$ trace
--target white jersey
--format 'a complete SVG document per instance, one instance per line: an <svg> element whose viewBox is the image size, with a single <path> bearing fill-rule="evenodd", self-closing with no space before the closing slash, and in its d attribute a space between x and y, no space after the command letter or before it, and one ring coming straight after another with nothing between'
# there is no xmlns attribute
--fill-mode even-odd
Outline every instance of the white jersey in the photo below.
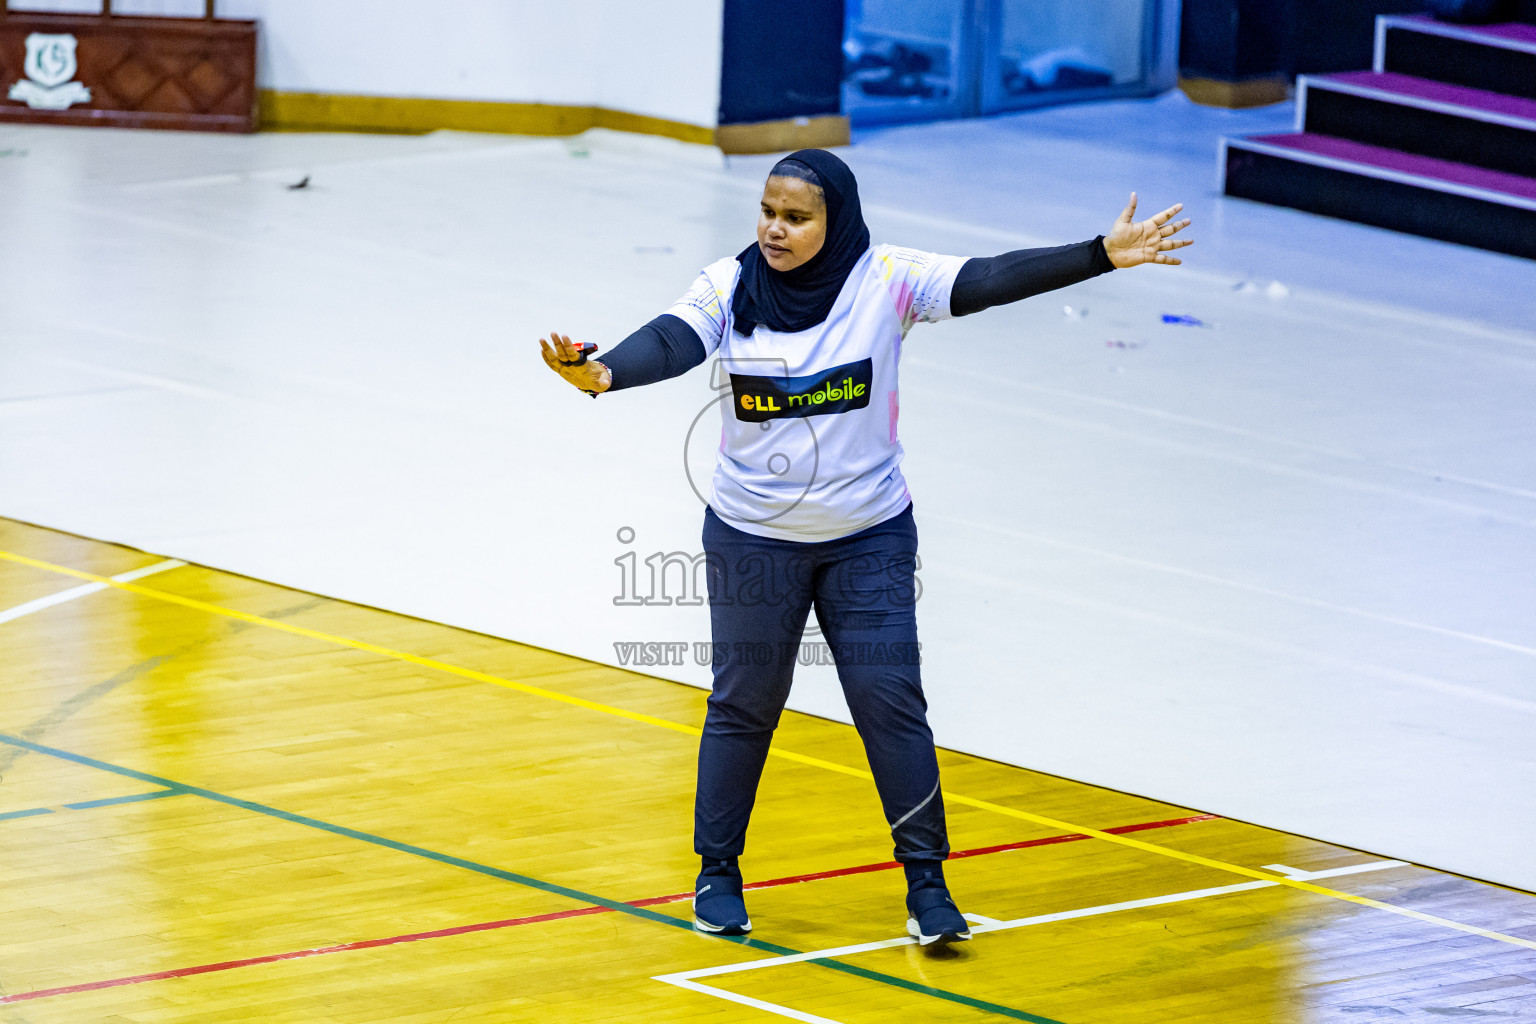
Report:
<svg viewBox="0 0 1536 1024"><path fill-rule="evenodd" d="M851 271L825 321L801 332L776 332L759 324L749 338L733 331L732 299L741 268L734 257L707 266L686 295L666 311L692 325L709 353L721 359L713 384L721 390L722 430L710 505L728 524L754 535L801 542L827 541L846 536L899 515L911 500L900 466L904 453L898 437L898 365L902 341L913 324L950 318L950 292L965 259L879 244L864 254Z"/></svg>

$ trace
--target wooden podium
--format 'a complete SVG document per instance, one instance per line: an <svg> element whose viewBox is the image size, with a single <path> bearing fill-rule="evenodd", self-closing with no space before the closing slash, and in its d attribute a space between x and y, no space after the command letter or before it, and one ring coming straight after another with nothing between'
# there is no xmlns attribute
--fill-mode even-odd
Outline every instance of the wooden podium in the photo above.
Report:
<svg viewBox="0 0 1536 1024"><path fill-rule="evenodd" d="M204 18L124 17L112 14L112 0L104 0L100 15L7 11L7 0L0 0L0 121L13 122L235 132L253 132L257 123L256 54L257 22L216 18L214 0L206 0Z"/></svg>

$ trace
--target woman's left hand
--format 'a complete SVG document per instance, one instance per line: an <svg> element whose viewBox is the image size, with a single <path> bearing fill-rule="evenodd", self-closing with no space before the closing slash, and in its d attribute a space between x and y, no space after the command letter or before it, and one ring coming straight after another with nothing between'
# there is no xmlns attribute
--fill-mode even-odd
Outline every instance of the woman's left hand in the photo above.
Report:
<svg viewBox="0 0 1536 1024"><path fill-rule="evenodd" d="M1145 263L1180 265L1182 260L1169 255L1168 251L1192 244L1193 239L1177 239L1170 237L1190 224L1190 218L1171 223L1172 218L1182 210L1184 204L1177 204L1144 221L1138 222L1133 221L1138 196L1133 192L1127 205L1104 240L1104 246L1109 259L1116 268L1125 268Z"/></svg>

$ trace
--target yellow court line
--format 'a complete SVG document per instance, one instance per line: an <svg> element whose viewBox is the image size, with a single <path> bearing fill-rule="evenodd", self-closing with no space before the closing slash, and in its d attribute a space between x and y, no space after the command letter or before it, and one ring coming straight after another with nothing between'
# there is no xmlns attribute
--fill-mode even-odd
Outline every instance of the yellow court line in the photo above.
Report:
<svg viewBox="0 0 1536 1024"><path fill-rule="evenodd" d="M210 603L0 550L0 559L101 584L138 595L208 613L395 659L438 671L696 737L703 734L699 728L589 700L402 651L243 612ZM942 795L950 803L978 808L1065 832L1085 835L1127 847L1388 912L1463 932L1535 950L1536 941L1489 930L1295 879L1224 862L946 791ZM768 754L782 759L867 780L874 779L869 771L771 746Z"/></svg>

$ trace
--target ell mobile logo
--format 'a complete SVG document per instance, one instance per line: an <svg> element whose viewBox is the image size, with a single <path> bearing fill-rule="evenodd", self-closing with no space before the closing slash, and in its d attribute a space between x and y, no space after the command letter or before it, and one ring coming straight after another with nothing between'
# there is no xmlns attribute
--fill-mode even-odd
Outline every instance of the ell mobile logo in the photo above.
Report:
<svg viewBox="0 0 1536 1024"><path fill-rule="evenodd" d="M866 359L833 367L816 374L802 377L782 377L730 374L736 417L740 421L761 422L776 419L840 413L868 407L872 376L872 360Z"/></svg>
<svg viewBox="0 0 1536 1024"><path fill-rule="evenodd" d="M791 394L787 395L787 402L790 407L812 404L819 405L829 401L838 401L863 396L867 390L866 384L855 384L852 378L847 378L837 387L828 384L813 393ZM740 397L743 408L774 412L781 411L774 396L755 396L747 394Z"/></svg>

